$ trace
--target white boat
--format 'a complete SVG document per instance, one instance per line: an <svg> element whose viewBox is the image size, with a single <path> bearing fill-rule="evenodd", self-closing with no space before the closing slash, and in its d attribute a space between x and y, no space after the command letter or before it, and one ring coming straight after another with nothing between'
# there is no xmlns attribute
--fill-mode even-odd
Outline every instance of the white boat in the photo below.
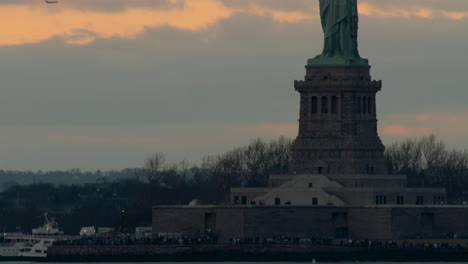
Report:
<svg viewBox="0 0 468 264"><path fill-rule="evenodd" d="M3 233L0 240L0 257L46 257L48 247L52 245L54 241L55 241L62 237L63 233L58 229L58 225L53 218L51 220L44 214L45 222L43 226L33 229L32 230L32 234L14 233Z"/></svg>
<svg viewBox="0 0 468 264"><path fill-rule="evenodd" d="M21 245L14 241L7 239L4 238L6 234L2 234L2 239L0 243L0 256L3 257L10 257L19 256L19 253Z"/></svg>
<svg viewBox="0 0 468 264"><path fill-rule="evenodd" d="M45 213L44 216L45 221L43 226L38 228L32 229L32 234L35 235L41 236L56 235L63 235L63 232L59 230L58 225L54 218L49 219L47 215L47 213Z"/></svg>
<svg viewBox="0 0 468 264"><path fill-rule="evenodd" d="M29 235L16 235L4 234L4 239L2 243L0 243L0 256L5 257L47 257L47 250L57 238L47 237L40 237Z"/></svg>

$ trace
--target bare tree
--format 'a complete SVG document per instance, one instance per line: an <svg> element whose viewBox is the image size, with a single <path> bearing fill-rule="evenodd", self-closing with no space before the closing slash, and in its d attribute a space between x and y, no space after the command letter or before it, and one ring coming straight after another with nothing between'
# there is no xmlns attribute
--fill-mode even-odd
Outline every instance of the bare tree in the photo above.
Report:
<svg viewBox="0 0 468 264"><path fill-rule="evenodd" d="M218 155L205 157L202 162L202 168L209 172L216 183L217 190L224 199L228 200L231 187L237 187L248 186L252 187L265 186L271 173L286 173L289 169L289 165L291 158L291 147L292 141L281 136L278 140L273 140L266 142L261 139L252 140L247 146L239 147L225 153Z"/></svg>
<svg viewBox="0 0 468 264"><path fill-rule="evenodd" d="M144 169L143 167L142 172L144 176L150 184L159 184L161 179L162 175L161 171L164 169L166 159L164 154L162 153L155 153L147 158L145 161Z"/></svg>
<svg viewBox="0 0 468 264"><path fill-rule="evenodd" d="M402 142L394 143L387 148L385 155L390 169L392 173L406 174L408 178L408 185L415 187L446 187L448 196L452 203L458 203L462 201L463 194L468 188L468 154L466 151L452 150L447 150L444 142L433 135L429 135L418 139L408 139Z"/></svg>

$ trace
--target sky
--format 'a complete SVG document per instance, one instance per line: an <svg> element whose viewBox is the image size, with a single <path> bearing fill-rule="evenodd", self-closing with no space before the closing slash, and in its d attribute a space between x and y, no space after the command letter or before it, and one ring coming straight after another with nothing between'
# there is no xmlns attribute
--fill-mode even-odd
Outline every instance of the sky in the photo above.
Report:
<svg viewBox="0 0 468 264"><path fill-rule="evenodd" d="M293 87L294 80L303 80L307 59L319 54L324 46L317 0L62 0L57 4L47 4L42 0L1 0L0 16L3 21L0 31L0 169L15 170L45 170L79 168L84 170L117 169L142 166L146 157L155 152L164 152L172 163L185 159L196 164L203 156L220 153L245 144L255 138L273 139L282 135L293 138L297 135L299 96ZM384 144L411 137L435 134L452 148L468 149L468 67L468 0L359 0L360 23L359 36L359 49L362 56L370 60L372 78L383 81L383 89L378 95L379 131Z"/></svg>

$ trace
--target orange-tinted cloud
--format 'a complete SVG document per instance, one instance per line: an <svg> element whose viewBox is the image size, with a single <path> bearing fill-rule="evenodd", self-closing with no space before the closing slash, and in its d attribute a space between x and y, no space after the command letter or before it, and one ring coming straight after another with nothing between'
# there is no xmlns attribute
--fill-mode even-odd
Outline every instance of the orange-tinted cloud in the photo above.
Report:
<svg viewBox="0 0 468 264"><path fill-rule="evenodd" d="M215 23L232 15L234 11L227 8L215 0L193 0L188 2L180 9L163 10L135 8L127 9L121 12L108 13L104 12L62 9L52 13L49 9L39 8L31 8L27 6L17 6L13 5L0 7L0 15L4 21L8 21L8 26L0 27L0 45L15 45L40 42L58 36L63 38L70 44L84 44L92 42L97 38L110 38L114 37L127 38L134 38L139 34L143 33L147 27L154 27L169 26L184 30L204 30Z"/></svg>
<svg viewBox="0 0 468 264"><path fill-rule="evenodd" d="M284 23L295 23L316 18L313 14L306 13L298 11L286 11L276 10L271 8L267 8L257 5L253 5L248 9L243 11L252 15L266 17L271 17L274 21Z"/></svg>
<svg viewBox="0 0 468 264"><path fill-rule="evenodd" d="M392 126L387 126L382 129L381 131L382 135L387 136L411 137L420 136L425 135L431 133L431 131L429 128L419 127L406 127L398 125L390 125Z"/></svg>
<svg viewBox="0 0 468 264"><path fill-rule="evenodd" d="M412 18L429 19L441 18L455 20L460 20L468 18L468 11L460 10L462 11L449 11L441 9L434 8L429 6L425 6L421 1L418 6L413 5L407 6L397 6L383 7L371 2L362 2L359 6L359 11L360 15L377 18L399 18L410 19Z"/></svg>
<svg viewBox="0 0 468 264"><path fill-rule="evenodd" d="M456 20L461 20L463 19L468 18L468 11L463 12L445 11L441 11L442 14L447 17Z"/></svg>
<svg viewBox="0 0 468 264"><path fill-rule="evenodd" d="M409 18L413 17L424 18L432 18L434 14L434 10L428 8L420 7L409 9L398 8L384 9L372 4L366 3L361 3L359 6L359 13L362 15L371 17L394 18Z"/></svg>
<svg viewBox="0 0 468 264"><path fill-rule="evenodd" d="M227 7L217 0L185 0L182 5L176 5L170 9L144 8L130 8L116 12L108 12L61 8L53 11L47 8L40 8L23 5L0 5L0 16L4 21L8 21L8 26L0 27L0 46L36 43L55 37L62 37L70 44L85 44L93 42L96 38L133 38L142 33L148 28L154 28L167 26L183 30L195 31L204 30L222 20L239 13L268 17L278 22L285 23L291 23L310 18L305 14L298 12L287 12L254 6L250 9L236 9ZM175 4L182 1L171 1Z"/></svg>
<svg viewBox="0 0 468 264"><path fill-rule="evenodd" d="M5 23L0 29L0 46L17 45L37 43L56 37L63 38L67 43L79 45L91 43L97 39L116 38L123 38L132 39L145 32L146 28L155 28L167 26L181 30L198 31L205 30L225 19L230 18L238 14L244 14L254 16L267 17L278 23L296 23L309 20L314 20L318 18L317 4L311 6L310 10L283 10L269 6L264 2L252 0L249 4L231 7L219 0L168 0L163 7L145 1L145 6L135 3L133 7L129 1L123 8L109 12L102 9L89 9L82 6L64 2L56 5L16 4L6 4L0 5L0 16ZM378 18L417 18L428 19L442 17L451 19L460 20L468 17L468 12L462 11L453 12L432 9L424 6L410 8L398 7L385 8L371 2L362 2L359 6L360 15Z"/></svg>
<svg viewBox="0 0 468 264"><path fill-rule="evenodd" d="M397 115L385 116L381 119L383 124L381 127L380 132L382 136L391 137L417 137L429 134L434 134L444 139L451 140L465 140L468 132L468 112L461 112L455 113L445 112L447 113L442 112L438 113L411 114L401 115Z"/></svg>

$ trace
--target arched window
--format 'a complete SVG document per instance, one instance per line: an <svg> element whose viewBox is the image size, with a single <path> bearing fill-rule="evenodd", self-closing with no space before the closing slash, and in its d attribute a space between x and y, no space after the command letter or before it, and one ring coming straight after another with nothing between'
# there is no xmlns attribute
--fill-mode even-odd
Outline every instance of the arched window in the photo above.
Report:
<svg viewBox="0 0 468 264"><path fill-rule="evenodd" d="M361 114L361 98L359 95L357 98L357 114Z"/></svg>
<svg viewBox="0 0 468 264"><path fill-rule="evenodd" d="M368 97L367 104L368 114L372 114L372 98L370 97Z"/></svg>
<svg viewBox="0 0 468 264"><path fill-rule="evenodd" d="M313 114L317 114L318 112L318 103L317 98L316 96L312 96L311 101L311 113Z"/></svg>
<svg viewBox="0 0 468 264"><path fill-rule="evenodd" d="M328 112L328 97L326 96L322 96L321 99L321 113L323 114L327 114Z"/></svg>
<svg viewBox="0 0 468 264"><path fill-rule="evenodd" d="M367 104L366 100L367 102L367 100L366 96L363 96L362 99L362 113L365 114L367 113L367 107L366 109Z"/></svg>
<svg viewBox="0 0 468 264"><path fill-rule="evenodd" d="M331 101L331 113L333 114L337 114L338 112L338 100L337 96L332 96Z"/></svg>

